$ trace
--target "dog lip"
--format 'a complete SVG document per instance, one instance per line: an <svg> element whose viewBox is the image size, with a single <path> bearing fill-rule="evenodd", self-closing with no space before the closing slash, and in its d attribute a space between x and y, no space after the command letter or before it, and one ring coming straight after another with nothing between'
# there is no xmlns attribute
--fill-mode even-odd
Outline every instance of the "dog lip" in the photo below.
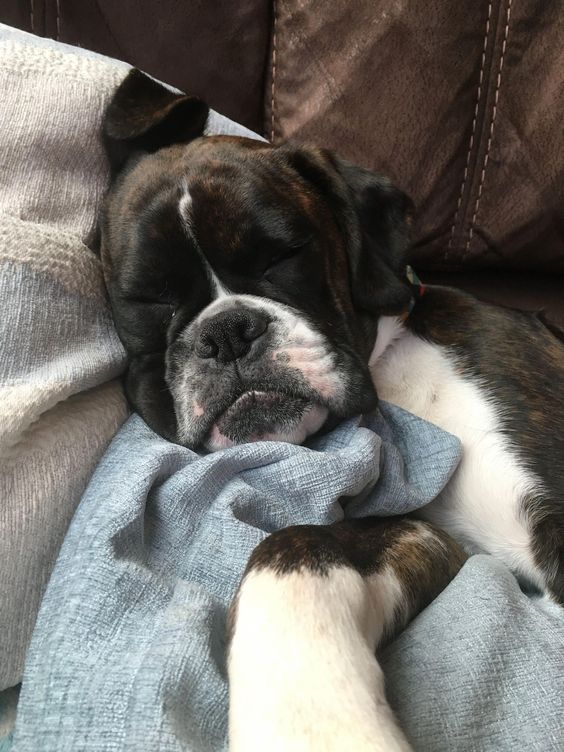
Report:
<svg viewBox="0 0 564 752"><path fill-rule="evenodd" d="M308 392L290 384L279 389L266 384L262 386L257 384L257 388L247 387L235 394L227 395L216 401L215 409L209 409L213 403L212 399L202 416L198 420L196 429L189 439L187 446L200 446L206 444L214 430L224 422L238 419L238 414L242 414L246 409L261 408L266 412L270 407L274 410L278 407L283 407L283 402L290 401L296 409L300 404L305 411L308 406L316 405L326 408L329 414L341 419L349 417L354 414L366 412L373 409L377 406L377 398L374 392L373 398L363 400L351 409L344 410L338 404L334 404L312 391Z"/></svg>
<svg viewBox="0 0 564 752"><path fill-rule="evenodd" d="M301 393L297 390L247 387L229 396L225 395L217 400L214 406L213 400L206 400L203 415L197 419L196 430L189 440L189 445L196 446L203 443L213 430L215 426L223 420L228 419L245 407L259 406L267 408L269 404L273 406L287 400L304 404L318 402L314 396Z"/></svg>
<svg viewBox="0 0 564 752"><path fill-rule="evenodd" d="M307 402L305 398L296 398L282 392L276 391L248 390L237 397L231 405L217 417L215 422L218 422L241 409L255 405L267 408L276 404L276 403L289 398L300 401Z"/></svg>
<svg viewBox="0 0 564 752"><path fill-rule="evenodd" d="M291 440L290 436L302 425L302 421L306 420L304 428L312 423L305 418L316 405L310 398L293 396L285 391L267 388L267 390L253 389L246 390L233 401L230 406L219 413L207 433L204 444L207 448L225 448L234 444L253 442L269 439ZM300 442L311 432L307 430ZM324 419L328 413L325 408Z"/></svg>
<svg viewBox="0 0 564 752"><path fill-rule="evenodd" d="M201 412L195 416L181 437L185 445L191 447L205 446L211 435L220 425L241 420L249 422L252 416L245 416L247 410L257 416L259 420L261 411L266 421L268 412L277 413L284 421L284 413L288 418L292 410L295 416L301 407L304 411L315 406L327 409L328 413L342 419L374 409L377 405L376 393L372 390L369 394L365 390L351 389L346 400L330 398L321 394L289 369L282 372L264 374L259 378L246 378L244 373L228 381L223 388L216 390L213 384L208 392L201 395L198 402Z"/></svg>
<svg viewBox="0 0 564 752"><path fill-rule="evenodd" d="M282 396L282 392L257 390L252 389L244 392L234 401L228 410L239 405L242 403L250 402L255 403L255 402L266 403L276 399L280 399Z"/></svg>

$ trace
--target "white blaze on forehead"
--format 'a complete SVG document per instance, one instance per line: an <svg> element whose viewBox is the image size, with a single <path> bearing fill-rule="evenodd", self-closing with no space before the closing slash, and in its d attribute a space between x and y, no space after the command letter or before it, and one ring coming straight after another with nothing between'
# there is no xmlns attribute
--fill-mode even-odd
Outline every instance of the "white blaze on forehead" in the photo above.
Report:
<svg viewBox="0 0 564 752"><path fill-rule="evenodd" d="M179 210L180 216L184 224L191 225L191 209L193 201L191 194L190 194L186 183L184 183L183 193L180 199L179 204Z"/></svg>
<svg viewBox="0 0 564 752"><path fill-rule="evenodd" d="M203 264L214 294L213 296L215 300L227 297L231 294L219 279L202 252L197 242L193 228L192 219L192 214L193 200L188 188L187 182L184 180L183 189L183 193L179 202L179 213L183 226L193 243Z"/></svg>

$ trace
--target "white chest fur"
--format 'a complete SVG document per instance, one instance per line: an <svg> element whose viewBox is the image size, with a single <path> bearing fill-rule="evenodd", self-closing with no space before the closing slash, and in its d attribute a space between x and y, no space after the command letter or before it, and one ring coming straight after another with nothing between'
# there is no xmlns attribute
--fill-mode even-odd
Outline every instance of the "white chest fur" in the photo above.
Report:
<svg viewBox="0 0 564 752"><path fill-rule="evenodd" d="M545 581L533 560L531 549L531 538L523 502L540 489L540 481L527 471L502 432L499 418L501 409L511 409L494 403L482 385L465 375L457 365L455 356L443 347L424 341L407 330L395 319L385 317L380 321L378 337L370 363L373 377L380 398L401 407L457 436L461 440L463 452L461 463L455 474L440 496L422 511L427 520L446 530L472 551L481 550L492 554L503 560L513 571L542 587Z"/></svg>

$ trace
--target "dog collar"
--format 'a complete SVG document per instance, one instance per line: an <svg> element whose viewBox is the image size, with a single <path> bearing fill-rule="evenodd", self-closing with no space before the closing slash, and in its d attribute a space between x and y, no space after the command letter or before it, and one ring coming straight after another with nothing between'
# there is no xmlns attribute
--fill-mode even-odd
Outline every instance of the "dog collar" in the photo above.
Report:
<svg viewBox="0 0 564 752"><path fill-rule="evenodd" d="M416 273L410 265L406 265L406 277L412 289L413 294L410 302L408 310L403 313L400 318L401 318L402 322L406 321L413 309L418 299L422 297L425 293L425 287Z"/></svg>

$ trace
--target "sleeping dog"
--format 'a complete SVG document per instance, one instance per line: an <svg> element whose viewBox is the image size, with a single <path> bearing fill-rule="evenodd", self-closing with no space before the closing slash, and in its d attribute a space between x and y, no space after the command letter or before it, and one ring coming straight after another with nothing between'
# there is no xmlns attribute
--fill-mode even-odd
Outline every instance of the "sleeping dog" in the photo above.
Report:
<svg viewBox="0 0 564 752"><path fill-rule="evenodd" d="M138 71L130 72L105 112L104 137L114 176L101 218L101 250L105 278L118 331L130 357L126 388L131 404L157 433L183 445L215 451L238 443L271 439L299 443L343 419L376 408L379 396L459 436L463 447L462 463L441 495L414 518L365 519L325 526L297 526L272 534L254 551L231 609L229 622L230 744L234 750L401 750L409 748L387 705L375 651L446 586L464 562L465 551L483 551L499 557L525 583L564 605L564 343L535 316L487 305L453 288L429 287L423 292L405 278L412 202L385 179L324 151L225 136L203 136L209 108L200 100L170 91Z"/></svg>

